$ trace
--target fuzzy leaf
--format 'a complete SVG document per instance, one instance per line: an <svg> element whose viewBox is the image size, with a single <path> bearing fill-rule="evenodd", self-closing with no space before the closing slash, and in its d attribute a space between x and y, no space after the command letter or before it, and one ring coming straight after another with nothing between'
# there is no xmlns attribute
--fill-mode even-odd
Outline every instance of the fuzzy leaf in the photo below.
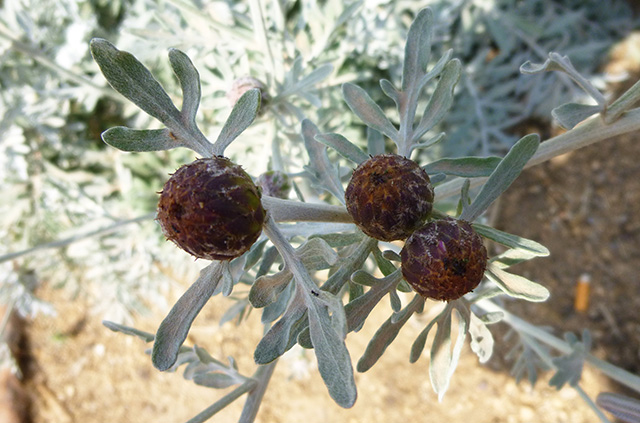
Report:
<svg viewBox="0 0 640 423"><path fill-rule="evenodd" d="M254 359L257 364L267 364L277 359L289 349L293 345L291 341L298 333L297 327L301 325L307 325L306 308L303 302L300 288L296 290L295 298L290 303L285 313L280 320L276 322L264 336L258 344L254 353Z"/></svg>
<svg viewBox="0 0 640 423"><path fill-rule="evenodd" d="M502 289L506 293L511 297L524 299L528 301L537 302L546 301L551 293L543 286L520 276L508 273L492 263L488 267L485 275Z"/></svg>
<svg viewBox="0 0 640 423"><path fill-rule="evenodd" d="M348 304L344 307L347 316L348 330L351 331L358 330L364 323L369 314L382 298L402 280L402 274L400 268L390 275L382 279L371 278L376 279L371 281L371 289L364 294ZM364 272L356 272L352 278L354 282L365 274Z"/></svg>
<svg viewBox="0 0 640 423"><path fill-rule="evenodd" d="M395 313L388 319L382 325L376 332L359 361L356 368L360 372L365 372L371 368L385 352L387 347L395 340L400 330L409 319L415 312L420 312L424 304L424 299L417 294L410 304L398 313Z"/></svg>
<svg viewBox="0 0 640 423"><path fill-rule="evenodd" d="M461 71L461 64L459 60L454 59L447 63L441 75L435 90L428 103L419 124L413 137L413 142L417 142L421 137L438 123L444 117L451 107L453 103L453 91L458 81Z"/></svg>
<svg viewBox="0 0 640 423"><path fill-rule="evenodd" d="M365 90L351 83L345 83L342 87L343 96L348 106L366 125L384 134L388 137L397 142L399 138L398 131L386 116L380 107L374 101Z"/></svg>
<svg viewBox="0 0 640 423"><path fill-rule="evenodd" d="M572 103L567 103L552 109L552 115L562 127L569 130L575 127L575 126L589 117L601 111L601 107L596 105L588 105Z"/></svg>
<svg viewBox="0 0 640 423"><path fill-rule="evenodd" d="M282 291L286 288L293 278L291 272L279 272L273 275L262 276L256 279L251 288L249 294L249 300L252 306L256 308L262 308L274 302Z"/></svg>
<svg viewBox="0 0 640 423"><path fill-rule="evenodd" d="M412 346L410 354L410 362L415 363L420 357L424 349L428 335L431 330L436 323L442 318L443 314L441 313L428 324L421 332L415 340ZM445 310L447 313L449 312Z"/></svg>
<svg viewBox="0 0 640 423"><path fill-rule="evenodd" d="M346 408L352 407L356 401L357 393L350 356L345 344L343 336L336 331L326 308L315 304L315 301L307 302L308 310L310 335L318 363L318 369L328 389L330 395L339 406Z"/></svg>
<svg viewBox="0 0 640 423"><path fill-rule="evenodd" d="M478 357L480 363L486 363L490 358L493 352L494 340L492 334L486 326L486 324L473 313L470 313L469 326L469 332L471 339L470 345L471 349Z"/></svg>
<svg viewBox="0 0 640 423"><path fill-rule="evenodd" d="M498 157L461 157L459 158L444 158L431 163L423 167L428 174L442 173L466 178L487 177L491 175L502 159Z"/></svg>
<svg viewBox="0 0 640 423"><path fill-rule="evenodd" d="M309 155L310 163L307 170L320 186L332 194L340 201L344 204L344 189L340 181L337 170L329 160L326 150L327 147L315 140L315 136L319 134L317 126L307 119L303 119L301 129L306 149Z"/></svg>
<svg viewBox="0 0 640 423"><path fill-rule="evenodd" d="M109 329L115 332L118 332L137 337L147 342L151 342L155 339L154 335L134 328L122 325L109 321L103 320L102 324Z"/></svg>
<svg viewBox="0 0 640 423"><path fill-rule="evenodd" d="M167 150L179 147L186 147L188 146L172 136L170 129L144 130L137 130L121 126L117 126L104 131L101 136L104 142L123 151L132 152L142 152Z"/></svg>
<svg viewBox="0 0 640 423"><path fill-rule="evenodd" d="M114 45L103 39L93 38L90 44L90 51L105 77L112 87L147 113L159 120L169 127L174 127L176 123L180 121L180 114L168 95L146 67L141 63L130 53L118 50Z"/></svg>
<svg viewBox="0 0 640 423"><path fill-rule="evenodd" d="M459 218L471 222L481 215L511 184L517 177L526 164L536 151L540 143L538 134L529 134L518 141L511 149L498 165L472 203Z"/></svg>
<svg viewBox="0 0 640 423"><path fill-rule="evenodd" d="M249 127L254 120L260 107L261 97L259 88L252 88L242 95L233 108L220 133L214 145L215 154L219 155L223 155L226 148L234 140L247 128Z"/></svg>
<svg viewBox="0 0 640 423"><path fill-rule="evenodd" d="M430 377L434 390L438 395L439 402L441 401L449 385L452 376L456 368L468 329L465 319L461 318L457 310L458 316L458 330L456 341L451 351L451 333L452 313L446 313L441 321L438 322L438 328L434 340L431 351Z"/></svg>
<svg viewBox="0 0 640 423"><path fill-rule="evenodd" d="M334 149L345 158L357 164L359 164L365 161L369 158L361 149L352 143L342 135L335 133L327 133L323 134L317 134L314 139Z"/></svg>
<svg viewBox="0 0 640 423"><path fill-rule="evenodd" d="M192 323L202 308L210 299L222 277L222 267L219 262L214 262L202 270L199 277L175 304L167 316L160 325L156 334L152 352L152 361L154 366L161 371L168 370L176 361L180 348L187 336Z"/></svg>
<svg viewBox="0 0 640 423"><path fill-rule="evenodd" d="M238 379L224 373L214 372L216 373L209 373L197 374L193 376L193 381L198 385L216 389L223 389L242 382Z"/></svg>
<svg viewBox="0 0 640 423"><path fill-rule="evenodd" d="M429 61L431 46L431 31L433 24L433 16L432 11L428 8L424 8L419 11L409 29L405 46L402 83L402 91L406 92L417 83L419 78L426 72L426 67Z"/></svg>
<svg viewBox="0 0 640 423"><path fill-rule="evenodd" d="M397 106L400 104L399 96L399 92L398 91L395 87L389 80L385 79L381 79L380 82L380 86L384 94L388 96L390 98L395 102Z"/></svg>
<svg viewBox="0 0 640 423"><path fill-rule="evenodd" d="M510 234L482 224L474 223L472 226L476 232L482 236L505 246L522 251L530 257L544 257L549 255L550 253L548 249L542 245L536 242L516 235Z"/></svg>
<svg viewBox="0 0 640 423"><path fill-rule="evenodd" d="M169 57L170 63L180 83L183 95L183 99L181 111L182 115L192 128L197 128L195 120L201 97L200 77L195 67L187 55L178 49L173 48L169 50Z"/></svg>

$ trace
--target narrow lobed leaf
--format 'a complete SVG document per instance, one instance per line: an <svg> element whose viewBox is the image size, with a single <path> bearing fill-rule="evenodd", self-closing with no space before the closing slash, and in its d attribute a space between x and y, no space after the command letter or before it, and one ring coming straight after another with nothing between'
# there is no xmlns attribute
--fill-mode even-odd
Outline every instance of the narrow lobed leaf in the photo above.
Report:
<svg viewBox="0 0 640 423"><path fill-rule="evenodd" d="M109 329L115 332L118 332L137 337L147 342L151 342L155 339L155 335L130 327L122 325L109 321L103 320L102 324Z"/></svg>
<svg viewBox="0 0 640 423"><path fill-rule="evenodd" d="M511 149L498 165L478 194L472 204L463 213L460 218L469 222L473 221L483 213L511 184L515 180L529 160L537 150L540 143L538 134L529 134L518 141Z"/></svg>
<svg viewBox="0 0 640 423"><path fill-rule="evenodd" d="M343 136L336 133L327 133L323 134L317 134L314 139L334 149L345 158L357 164L359 164L367 160L369 156Z"/></svg>
<svg viewBox="0 0 640 423"><path fill-rule="evenodd" d="M476 232L482 236L505 246L522 251L531 256L532 257L544 257L549 255L550 253L548 249L542 245L536 242L516 235L510 234L488 226L476 223L472 225Z"/></svg>
<svg viewBox="0 0 640 423"><path fill-rule="evenodd" d="M215 290L222 277L222 269L219 262L214 262L202 270L199 277L175 304L167 316L160 325L156 334L152 352L152 361L154 366L161 371L167 370L175 364L180 348L187 336L192 323L200 311L208 301Z"/></svg>
<svg viewBox="0 0 640 423"><path fill-rule="evenodd" d="M601 111L601 107L596 105L588 105L572 103L566 103L552 110L552 115L564 129L571 130L578 124L593 115Z"/></svg>
<svg viewBox="0 0 640 423"><path fill-rule="evenodd" d="M378 104L377 105L365 90L351 83L345 83L342 87L343 96L348 106L366 125L382 133L396 142L399 140L399 132L386 116Z"/></svg>
<svg viewBox="0 0 640 423"><path fill-rule="evenodd" d="M459 79L461 71L461 64L459 60L454 59L447 63L441 75L435 90L428 103L412 140L413 143L418 142L422 136L440 122L453 105L454 89Z"/></svg>
<svg viewBox="0 0 640 423"><path fill-rule="evenodd" d="M145 130L137 130L121 126L117 126L104 131L101 136L105 143L123 151L132 152L142 152L168 150L179 147L186 147L186 145L173 136L169 129Z"/></svg>
<svg viewBox="0 0 640 423"><path fill-rule="evenodd" d="M233 108L218 137L214 145L214 151L216 155L223 155L225 150L245 129L249 127L256 117L260 107L261 97L259 88L252 88L242 95Z"/></svg>
<svg viewBox="0 0 640 423"><path fill-rule="evenodd" d="M471 157L449 158L441 159L422 167L429 175L439 173L467 178L486 177L490 176L502 159L494 156L492 157Z"/></svg>
<svg viewBox="0 0 640 423"><path fill-rule="evenodd" d="M433 24L433 14L430 8L425 8L420 10L411 25L407 37L407 41L405 45L403 68L402 87L402 91L407 92L412 87L414 87L419 78L424 74L430 57L431 43L431 32Z"/></svg>
<svg viewBox="0 0 640 423"><path fill-rule="evenodd" d="M173 127L172 122L180 121L180 114L168 95L148 69L133 56L129 53L118 50L114 45L103 39L93 38L90 44L90 49L94 59L99 66L103 74L111 86L147 113L159 120L169 127Z"/></svg>
<svg viewBox="0 0 640 423"><path fill-rule="evenodd" d="M534 302L542 302L547 300L550 294L548 290L543 286L518 275L511 274L501 269L491 262L488 266L485 276L495 283L508 295L515 298L519 298Z"/></svg>
<svg viewBox="0 0 640 423"><path fill-rule="evenodd" d="M201 97L200 77L198 72L188 56L178 49L173 48L169 50L169 57L170 63L180 83L183 95L183 100L181 113L185 120L195 129L195 120Z"/></svg>

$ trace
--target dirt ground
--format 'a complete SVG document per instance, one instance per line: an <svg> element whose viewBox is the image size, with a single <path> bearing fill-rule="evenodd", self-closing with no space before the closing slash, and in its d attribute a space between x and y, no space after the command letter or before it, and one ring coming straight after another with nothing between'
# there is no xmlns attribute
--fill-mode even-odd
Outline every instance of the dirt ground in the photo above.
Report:
<svg viewBox="0 0 640 423"><path fill-rule="evenodd" d="M541 242L549 248L552 256L522 265L514 270L547 286L553 294L547 303L531 304L520 301L508 304L513 312L535 323L554 327L557 334L589 328L594 338L593 354L633 372L640 371L640 241L640 138L634 134L593 145L525 171L503 197L495 221L496 227ZM480 365L467 344L447 394L441 404L431 389L426 356L413 365L408 362L410 346L427 319L421 316L408 324L375 367L365 374L356 374L359 397L353 409L343 410L332 402L314 366L314 354L295 349L279 361L256 421L264 423L289 422L473 422L485 423L569 422L597 422L597 418L570 387L558 391L545 385L551 375L545 375L533 389L525 382L518 385L508 373L508 364L499 358L500 348L487 365ZM218 391L197 386L177 373L161 373L153 369L143 341L107 330L92 311L92 299L70 299L69 294L46 285L36 294L57 306L57 318L40 318L27 325L28 361L26 389L30 397L32 423L115 422L185 422L230 390ZM242 373L249 375L256 369L251 356L262 332L257 311L240 328L230 323L219 328L217 321L229 305L228 300L217 296L208 303L191 330L187 343L203 346L218 359L234 356ZM391 314L387 301L382 301L361 332L349 336L347 343L355 365L377 327ZM599 392L618 389L606 378L587 366L580 385L593 397ZM575 284L583 273L591 278L590 304L587 313L577 313L573 307ZM136 327L154 333L167 310L159 310L153 314L137 318ZM242 398L210 420L214 422L236 422L242 406ZM496 343L506 345L501 339L504 328L494 327ZM175 300L189 284L186 280L174 294Z"/></svg>

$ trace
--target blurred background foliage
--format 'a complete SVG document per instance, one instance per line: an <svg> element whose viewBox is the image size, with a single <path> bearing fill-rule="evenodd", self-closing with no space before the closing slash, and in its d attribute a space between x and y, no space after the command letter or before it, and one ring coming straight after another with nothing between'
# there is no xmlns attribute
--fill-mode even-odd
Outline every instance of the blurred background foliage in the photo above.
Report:
<svg viewBox="0 0 640 423"><path fill-rule="evenodd" d="M450 48L464 65L453 108L438 129L447 133L446 142L416 158L422 165L443 156L503 155L518 138L512 129L530 120L549 125L552 108L568 101L581 102L581 91L560 73L521 75L518 67L526 61L543 62L551 50L568 55L577 69L602 89L607 79L598 73L610 47L638 26L626 1L612 0L605 8L598 0L420 0L366 0L357 2L338 0L209 1L205 0L16 0L0 2L0 194L5 201L0 202L0 297L25 314L55 311L32 294L41 281L68 287L95 300L96 310L112 321L127 322L133 314L154 304L166 307L163 293L177 277L193 279L198 270L187 255L177 254L174 246L166 242L152 218L159 191L171 171L194 158L193 152L181 149L150 154L123 153L105 145L100 138L101 131L118 124L140 129L158 127L158 123L109 88L92 59L87 44L92 37L102 37L139 58L180 105L179 88L167 61L166 50L174 46L188 54L201 74L202 94L198 125L214 140L231 109L226 94L237 78L250 75L266 83L271 100L267 111L227 153L256 177L271 166L295 175L302 171L306 153L299 137L299 121L307 116L325 131L336 131L362 146L366 145L366 128L345 106L338 86L345 82L356 82L393 115L393 105L377 85L381 77L400 84L404 41L415 12L428 5L433 9L436 23L433 62ZM59 248L43 248L25 256L10 254L83 234L94 234ZM300 84L316 69L331 64L333 72L318 84ZM138 222L116 231L119 225L142 216Z"/></svg>

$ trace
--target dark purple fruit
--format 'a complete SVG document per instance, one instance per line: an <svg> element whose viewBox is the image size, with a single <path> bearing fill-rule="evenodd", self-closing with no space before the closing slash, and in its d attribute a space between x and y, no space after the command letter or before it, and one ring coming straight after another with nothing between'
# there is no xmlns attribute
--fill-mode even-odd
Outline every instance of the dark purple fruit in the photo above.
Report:
<svg viewBox="0 0 640 423"><path fill-rule="evenodd" d="M239 166L221 156L211 158L199 159L178 169L166 183L161 193L157 213L159 222L166 237L183 249L196 257L211 260L229 260L239 256L248 250L260 235L266 214L262 206L260 192L248 174Z"/></svg>
<svg viewBox="0 0 640 423"><path fill-rule="evenodd" d="M434 196L434 191L427 173L415 162L399 155L386 154L374 156L359 165L354 172L345 193L347 210L358 227L366 234L379 240L388 241L405 239L422 226L432 211Z"/></svg>
<svg viewBox="0 0 640 423"><path fill-rule="evenodd" d="M257 184L261 189L263 194L269 196L283 199L287 199L291 190L292 186L289 176L285 173L278 171L271 170L260 175L257 180Z"/></svg>
<svg viewBox="0 0 640 423"><path fill-rule="evenodd" d="M487 262L487 252L481 238L473 229L470 224L461 220L447 219L429 222L423 227L412 234L407 240L401 252L402 263L401 268L404 277L414 290L424 297L439 300L450 301L461 297L478 286L483 277Z"/></svg>

